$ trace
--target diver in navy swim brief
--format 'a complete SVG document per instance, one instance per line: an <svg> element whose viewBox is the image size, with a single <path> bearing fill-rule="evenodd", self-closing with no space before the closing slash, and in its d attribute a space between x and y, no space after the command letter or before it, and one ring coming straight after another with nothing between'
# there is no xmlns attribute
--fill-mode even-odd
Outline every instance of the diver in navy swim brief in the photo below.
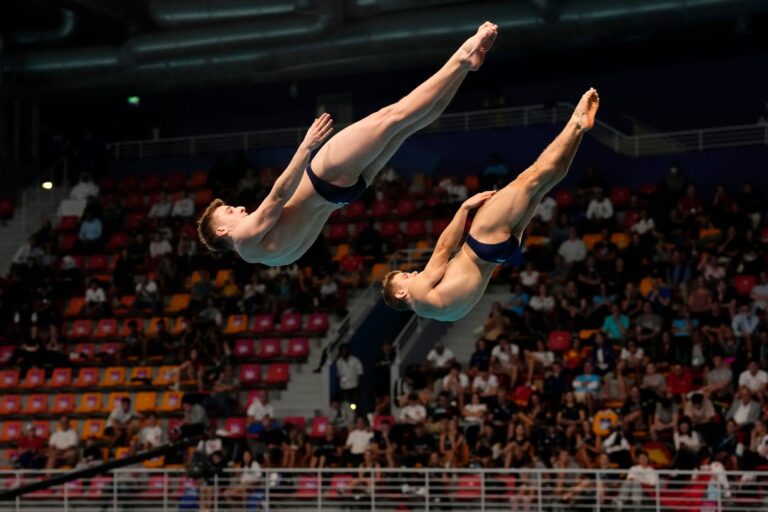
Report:
<svg viewBox="0 0 768 512"><path fill-rule="evenodd" d="M469 313L482 296L497 266L507 261L519 247L519 242L539 203L548 192L565 177L585 132L592 128L599 105L599 97L593 88L583 95L566 127L532 165L501 190L480 193L466 200L438 240L431 258L422 272L391 272L384 277L382 293L386 303L395 309L412 310L423 317L446 321L457 320ZM454 257L451 253L459 246L469 212L478 209L465 242Z"/></svg>

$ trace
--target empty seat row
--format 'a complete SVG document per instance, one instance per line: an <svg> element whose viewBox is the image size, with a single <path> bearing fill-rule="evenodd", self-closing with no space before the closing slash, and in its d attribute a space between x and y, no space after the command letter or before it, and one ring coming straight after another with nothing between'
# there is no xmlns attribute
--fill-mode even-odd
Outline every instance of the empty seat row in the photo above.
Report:
<svg viewBox="0 0 768 512"><path fill-rule="evenodd" d="M260 340L240 338L236 340L234 346L234 354L239 358L248 358L271 359L283 357L299 359L303 359L307 357L309 352L309 342L308 338L292 338L287 341L287 347L283 351L281 339L275 338L265 338Z"/></svg>
<svg viewBox="0 0 768 512"><path fill-rule="evenodd" d="M70 393L60 393L55 395L41 394L20 395L10 394L0 397L0 415L21 415L69 414L74 413L80 414L109 413L122 398L131 397L131 393L125 392L116 392L108 394L105 399L103 394L99 392L87 392L79 395L79 403L77 395ZM133 397L134 407L138 412L151 411L171 412L179 410L184 393L180 391L166 391L161 395L155 391L144 391L136 393Z"/></svg>

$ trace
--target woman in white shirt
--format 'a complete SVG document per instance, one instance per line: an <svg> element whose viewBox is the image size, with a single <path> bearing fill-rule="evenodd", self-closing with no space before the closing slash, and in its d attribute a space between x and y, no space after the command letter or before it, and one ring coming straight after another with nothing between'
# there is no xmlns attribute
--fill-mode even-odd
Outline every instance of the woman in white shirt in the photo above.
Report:
<svg viewBox="0 0 768 512"><path fill-rule="evenodd" d="M546 285L540 284L538 291L539 293L531 298L528 305L535 311L538 312L550 313L554 310L555 304L555 300L553 296L550 296Z"/></svg>
<svg viewBox="0 0 768 512"><path fill-rule="evenodd" d="M224 496L226 500L234 504L238 503L244 510L249 493L259 485L262 479L262 469L260 464L253 457L249 450L243 452L238 472L232 474L232 485L228 488L224 490Z"/></svg>
<svg viewBox="0 0 768 512"><path fill-rule="evenodd" d="M479 394L473 393L471 398L471 402L465 405L462 414L465 422L470 425L481 425L484 421L487 410L486 404L481 403Z"/></svg>
<svg viewBox="0 0 768 512"><path fill-rule="evenodd" d="M673 436L674 445L676 453L672 468L688 470L694 468L698 458L698 454L702 446L700 434L692 429L692 422L687 417L679 420L678 425Z"/></svg>
<svg viewBox="0 0 768 512"><path fill-rule="evenodd" d="M524 270L520 272L519 276L520 282L523 286L525 288L529 290L533 290L538 283L540 277L540 273L534 267L533 263L528 262Z"/></svg>

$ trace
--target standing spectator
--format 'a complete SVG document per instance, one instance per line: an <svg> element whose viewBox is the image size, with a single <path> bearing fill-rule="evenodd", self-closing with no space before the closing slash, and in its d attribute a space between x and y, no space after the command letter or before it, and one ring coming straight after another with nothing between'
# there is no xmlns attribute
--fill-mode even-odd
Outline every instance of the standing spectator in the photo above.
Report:
<svg viewBox="0 0 768 512"><path fill-rule="evenodd" d="M578 234L575 228L572 227L568 229L568 239L561 243L557 253L562 257L567 265L571 265L575 263L579 263L585 260L587 255L587 249L583 240L577 236Z"/></svg>
<svg viewBox="0 0 768 512"><path fill-rule="evenodd" d="M152 259L156 259L166 254L170 254L174 251L170 243L160 232L156 232L153 236L153 238L149 245L149 254Z"/></svg>
<svg viewBox="0 0 768 512"><path fill-rule="evenodd" d="M181 217L182 218L188 218L193 216L195 207L193 199L192 199L187 191L183 191L181 195L173 204L171 216L175 218Z"/></svg>
<svg viewBox="0 0 768 512"><path fill-rule="evenodd" d="M69 466L74 466L78 459L78 449L79 441L77 433L70 425L68 416L62 416L59 421L57 430L50 436L48 444L49 448L46 469L56 469L64 465Z"/></svg>
<svg viewBox="0 0 768 512"><path fill-rule="evenodd" d="M613 218L614 212L613 206L611 200L605 196L602 188L597 189L595 197L589 203L586 213L586 218L594 224L603 225L608 223Z"/></svg>
<svg viewBox="0 0 768 512"><path fill-rule="evenodd" d="M105 433L111 437L110 442L110 448L129 445L133 436L137 433L139 424L141 417L132 407L130 398L124 397L119 401L111 412L107 420L107 428Z"/></svg>
<svg viewBox="0 0 768 512"><path fill-rule="evenodd" d="M85 294L85 311L86 315L94 317L103 317L106 313L107 298L104 290L96 279L91 279L89 286Z"/></svg>
<svg viewBox="0 0 768 512"><path fill-rule="evenodd" d="M362 378L364 372L362 364L359 359L350 354L349 344L342 344L339 349L339 356L336 362L336 366L340 389L341 402L349 404L357 404L359 400L359 388Z"/></svg>

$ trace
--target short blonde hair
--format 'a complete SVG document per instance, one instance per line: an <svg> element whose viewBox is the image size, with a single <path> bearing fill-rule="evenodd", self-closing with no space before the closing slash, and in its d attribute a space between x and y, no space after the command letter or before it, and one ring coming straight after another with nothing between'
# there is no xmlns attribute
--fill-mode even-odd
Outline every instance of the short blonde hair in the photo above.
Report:
<svg viewBox="0 0 768 512"><path fill-rule="evenodd" d="M382 281L382 295L385 302L389 307L399 311L406 311L412 309L407 299L403 298L399 298L395 295L397 291L393 279L396 275L401 274L401 271L394 270L386 274Z"/></svg>
<svg viewBox="0 0 768 512"><path fill-rule="evenodd" d="M218 236L213 225L213 216L216 209L225 204L223 200L217 198L211 202L197 222L198 234L203 245L209 250L213 252L224 252L230 250L231 248L223 237Z"/></svg>

